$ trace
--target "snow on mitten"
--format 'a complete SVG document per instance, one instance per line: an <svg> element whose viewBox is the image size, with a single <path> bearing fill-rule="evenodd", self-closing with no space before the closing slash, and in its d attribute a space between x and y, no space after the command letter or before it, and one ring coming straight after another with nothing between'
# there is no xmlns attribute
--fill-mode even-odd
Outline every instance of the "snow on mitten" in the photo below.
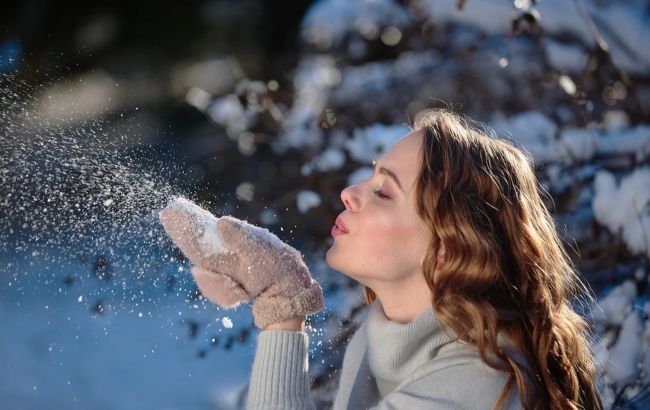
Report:
<svg viewBox="0 0 650 410"><path fill-rule="evenodd" d="M323 308L323 293L319 283L312 278L299 252L266 229L255 226L231 216L217 218L188 200L180 198L171 203L161 212L160 219L167 233L194 266L191 273L203 295L214 303L226 308L231 308L253 297L253 314L256 326L263 329L268 324L318 312Z"/></svg>

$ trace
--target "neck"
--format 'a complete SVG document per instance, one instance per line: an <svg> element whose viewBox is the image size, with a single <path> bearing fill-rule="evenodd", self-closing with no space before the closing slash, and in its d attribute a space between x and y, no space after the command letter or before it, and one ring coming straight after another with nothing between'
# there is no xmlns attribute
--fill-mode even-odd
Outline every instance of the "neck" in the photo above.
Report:
<svg viewBox="0 0 650 410"><path fill-rule="evenodd" d="M416 317L430 307L432 303L432 294L422 274L420 273L400 282L385 282L374 284L370 287L375 293L380 301L385 315L389 320L404 324L410 322Z"/></svg>

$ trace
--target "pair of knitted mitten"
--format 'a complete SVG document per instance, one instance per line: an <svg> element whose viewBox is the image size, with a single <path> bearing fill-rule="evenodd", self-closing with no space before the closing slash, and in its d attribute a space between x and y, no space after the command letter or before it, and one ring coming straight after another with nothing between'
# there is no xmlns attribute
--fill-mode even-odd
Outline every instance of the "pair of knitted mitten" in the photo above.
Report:
<svg viewBox="0 0 650 410"><path fill-rule="evenodd" d="M268 324L318 312L324 307L323 293L319 283L312 278L299 252L266 229L248 223L231 216L216 217L192 202L183 198L176 198L161 211L160 220L167 234L193 265L191 272L203 296L212 302L226 309L233 308L253 298L253 315L256 327L263 329Z"/></svg>

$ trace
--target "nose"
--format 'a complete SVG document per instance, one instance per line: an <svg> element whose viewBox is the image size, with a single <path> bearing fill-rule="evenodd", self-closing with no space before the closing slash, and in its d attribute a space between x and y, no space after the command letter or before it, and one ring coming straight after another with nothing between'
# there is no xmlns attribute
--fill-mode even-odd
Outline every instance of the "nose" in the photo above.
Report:
<svg viewBox="0 0 650 410"><path fill-rule="evenodd" d="M346 188L341 191L341 199L345 206L346 210L353 212L357 209L358 205L356 197L354 193L354 189L355 185Z"/></svg>

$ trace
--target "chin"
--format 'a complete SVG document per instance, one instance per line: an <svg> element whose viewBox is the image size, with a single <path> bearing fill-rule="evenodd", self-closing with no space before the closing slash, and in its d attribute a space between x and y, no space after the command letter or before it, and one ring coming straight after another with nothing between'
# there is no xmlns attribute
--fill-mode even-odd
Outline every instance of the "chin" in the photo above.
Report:
<svg viewBox="0 0 650 410"><path fill-rule="evenodd" d="M336 263L335 259L336 259L333 255L333 253L332 248L329 248L326 253L325 258L327 265L331 268L338 271L339 269L338 265Z"/></svg>
<svg viewBox="0 0 650 410"><path fill-rule="evenodd" d="M327 264L330 268L347 276L349 276L347 271L350 269L346 269L345 265L341 264L341 260L336 255L336 251L331 248L326 252L325 259Z"/></svg>
<svg viewBox="0 0 650 410"><path fill-rule="evenodd" d="M374 277L373 273L368 273L366 269L359 270L359 266L355 266L357 261L351 261L349 254L348 256L337 254L335 245L326 251L325 258L327 265L332 269L358 282L363 285Z"/></svg>

